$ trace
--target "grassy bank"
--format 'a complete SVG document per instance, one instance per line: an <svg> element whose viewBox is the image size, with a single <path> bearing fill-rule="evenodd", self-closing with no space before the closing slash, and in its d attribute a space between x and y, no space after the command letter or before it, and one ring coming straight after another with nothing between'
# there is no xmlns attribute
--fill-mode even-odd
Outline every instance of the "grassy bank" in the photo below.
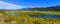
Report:
<svg viewBox="0 0 60 24"><path fill-rule="evenodd" d="M38 13L47 14L56 15L60 15L60 11L15 11L17 12L21 12L25 13L23 12L32 13Z"/></svg>
<svg viewBox="0 0 60 24"><path fill-rule="evenodd" d="M3 20L5 22L3 23L15 24L60 24L60 18L57 19L53 18L35 18L37 17L32 18L27 15L30 14L40 14L38 13L43 14L49 14L56 15L60 15L60 12L54 11L3 11L6 12L6 16L3 12L0 12L1 17L0 15L0 17L4 19L0 19L0 21ZM15 16L13 15L12 16L10 12L15 12L13 14L19 14ZM1 16L1 14L2 14L2 15ZM0 24L1 24L1 23L0 22Z"/></svg>

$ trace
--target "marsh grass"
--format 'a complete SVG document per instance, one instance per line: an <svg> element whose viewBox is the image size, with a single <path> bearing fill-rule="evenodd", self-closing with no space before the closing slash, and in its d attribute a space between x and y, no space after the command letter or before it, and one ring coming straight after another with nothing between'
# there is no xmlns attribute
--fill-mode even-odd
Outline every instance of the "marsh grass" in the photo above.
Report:
<svg viewBox="0 0 60 24"><path fill-rule="evenodd" d="M0 23L0 24L3 24L4 23L4 24L60 24L60 18L54 19L54 18L35 18L36 17L32 18L28 16L28 14L32 14L33 12L35 15L36 13L39 14L39 13L42 13L42 14L52 14L52 15L57 15L57 14L60 15L60 13L59 12L52 12L52 11L51 12L49 11L46 12L46 11L44 12L44 11L38 11L38 12L35 12L35 11L14 11L15 14L20 14L18 16L12 16L9 12L11 12L11 11L7 12L8 13L8 15L4 13L1 12L1 14L0 14L1 16L0 16L0 22L1 22L1 17L3 21L2 21L3 23ZM38 13L38 12L40 12ZM2 15L1 14L2 14ZM5 15L4 14L5 14Z"/></svg>

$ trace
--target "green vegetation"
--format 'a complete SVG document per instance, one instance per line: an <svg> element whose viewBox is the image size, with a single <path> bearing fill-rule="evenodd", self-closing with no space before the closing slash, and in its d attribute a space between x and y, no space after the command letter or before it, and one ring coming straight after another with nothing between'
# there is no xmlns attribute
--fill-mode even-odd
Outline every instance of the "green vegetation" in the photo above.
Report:
<svg viewBox="0 0 60 24"><path fill-rule="evenodd" d="M18 14L20 13L21 14L25 14L23 15L27 14L38 13L40 13L42 15L43 14L47 14L56 15L60 15L60 11L13 11ZM10 11L9 10L9 12L10 12Z"/></svg>
<svg viewBox="0 0 60 24"><path fill-rule="evenodd" d="M9 24L48 24L51 23L52 24L53 22L56 22L56 24L58 23L58 24L60 24L59 22L60 22L60 18L59 19L54 19L54 18L46 18L45 20L44 18L35 18L36 17L32 18L28 16L28 14L33 14L33 15L44 15L44 14L60 15L60 12L57 12L57 11L1 11L0 13L2 13L3 15L2 17L3 17L5 23L9 23ZM12 14L14 14L12 15ZM5 14L5 15L4 14ZM16 22L15 22L16 21Z"/></svg>
<svg viewBox="0 0 60 24"><path fill-rule="evenodd" d="M60 15L60 11L40 11L40 13L47 14L56 15Z"/></svg>
<svg viewBox="0 0 60 24"><path fill-rule="evenodd" d="M45 7L40 8L40 7L33 8L29 8L25 10L26 9L18 10L2 10L1 8L0 13L0 24L3 24L4 21L4 24L6 23L7 24L60 24L60 18L54 19L56 18L36 18L36 16L47 15L48 14L60 16L60 6L52 6L54 7L49 7L43 8ZM33 18L29 16L30 14L35 17L33 17Z"/></svg>

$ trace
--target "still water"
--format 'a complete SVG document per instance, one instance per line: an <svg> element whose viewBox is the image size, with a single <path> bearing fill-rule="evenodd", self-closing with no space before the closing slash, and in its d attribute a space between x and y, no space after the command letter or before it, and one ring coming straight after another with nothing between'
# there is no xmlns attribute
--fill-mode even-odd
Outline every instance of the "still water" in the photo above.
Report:
<svg viewBox="0 0 60 24"><path fill-rule="evenodd" d="M30 15L30 17L31 17L34 18L32 17L41 18L60 18L60 16L54 15L47 14L47 15L35 16Z"/></svg>

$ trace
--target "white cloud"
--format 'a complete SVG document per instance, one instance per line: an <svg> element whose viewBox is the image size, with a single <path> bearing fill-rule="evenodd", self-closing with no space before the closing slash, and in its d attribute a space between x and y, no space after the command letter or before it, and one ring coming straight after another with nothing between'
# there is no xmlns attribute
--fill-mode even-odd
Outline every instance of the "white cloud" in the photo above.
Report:
<svg viewBox="0 0 60 24"><path fill-rule="evenodd" d="M0 1L0 9L17 9L24 8L24 6L20 6L12 4L6 2Z"/></svg>

